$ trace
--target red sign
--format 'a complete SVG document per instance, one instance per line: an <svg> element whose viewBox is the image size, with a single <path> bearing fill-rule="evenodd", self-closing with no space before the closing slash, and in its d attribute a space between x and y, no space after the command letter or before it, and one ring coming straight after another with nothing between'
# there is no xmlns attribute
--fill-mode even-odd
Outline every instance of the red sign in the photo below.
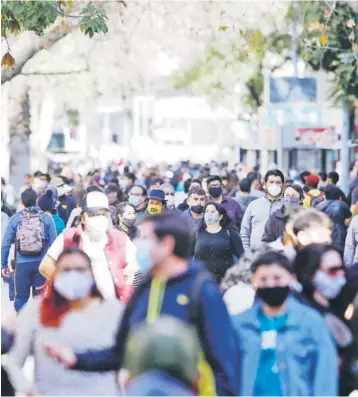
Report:
<svg viewBox="0 0 358 397"><path fill-rule="evenodd" d="M296 128L296 139L299 144L308 145L315 145L319 146L330 145L334 142L335 137L335 133L334 128Z"/></svg>

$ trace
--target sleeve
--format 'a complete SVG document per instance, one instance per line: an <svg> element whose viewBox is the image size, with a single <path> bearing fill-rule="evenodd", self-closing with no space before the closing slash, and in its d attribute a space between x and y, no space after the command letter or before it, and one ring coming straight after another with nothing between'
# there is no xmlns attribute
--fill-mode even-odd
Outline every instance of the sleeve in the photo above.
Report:
<svg viewBox="0 0 358 397"><path fill-rule="evenodd" d="M50 247L47 253L48 256L52 259L56 261L62 252L64 248L64 235L62 232L55 240Z"/></svg>
<svg viewBox="0 0 358 397"><path fill-rule="evenodd" d="M354 217L348 229L345 243L344 254L344 262L347 267L351 266L353 263L354 258L356 249L356 242L354 236L356 229L356 225L358 218L358 217Z"/></svg>
<svg viewBox="0 0 358 397"><path fill-rule="evenodd" d="M115 371L119 369L120 363L120 359L119 355L115 346L109 348L95 351L90 351L82 353L76 355L77 361L75 365L72 369L76 370L92 372L100 372Z"/></svg>
<svg viewBox="0 0 358 397"><path fill-rule="evenodd" d="M352 197L351 202L352 205L356 204L358 200L358 186L354 188L352 192L352 196L350 197Z"/></svg>
<svg viewBox="0 0 358 397"><path fill-rule="evenodd" d="M23 374L22 369L28 356L32 353L35 333L38 325L38 311L40 302L39 299L28 301L19 313L17 319L17 324L14 342L10 351L4 361L5 370L7 370L12 383L18 392L23 392L29 389L30 385Z"/></svg>
<svg viewBox="0 0 358 397"><path fill-rule="evenodd" d="M49 248L56 239L57 235L56 226L52 216L45 214L46 216L46 222L48 229L48 244Z"/></svg>
<svg viewBox="0 0 358 397"><path fill-rule="evenodd" d="M1 261L2 269L6 269L7 268L8 258L11 246L15 241L16 231L17 226L19 217L15 214L10 220L6 228L4 236L2 241L1 254Z"/></svg>
<svg viewBox="0 0 358 397"><path fill-rule="evenodd" d="M206 358L210 365L214 373L218 395L238 395L238 391L239 358L237 352L237 339L227 309L217 285L215 281L209 280L203 284L202 291L200 295L200 319L199 330L200 338L203 344L203 348Z"/></svg>
<svg viewBox="0 0 358 397"><path fill-rule="evenodd" d="M244 251L240 235L237 229L236 228L234 229L230 229L230 236L232 248L235 256L239 259L243 253Z"/></svg>
<svg viewBox="0 0 358 397"><path fill-rule="evenodd" d="M313 324L314 328L314 337L318 348L317 352L316 361L314 367L315 370L313 380L313 395L318 396L338 396L338 354L330 333L323 319L319 318L317 322Z"/></svg>
<svg viewBox="0 0 358 397"><path fill-rule="evenodd" d="M250 203L246 210L242 221L240 235L241 233L241 238L244 250L246 251L250 249L251 226L251 213L252 203Z"/></svg>
<svg viewBox="0 0 358 397"><path fill-rule="evenodd" d="M261 241L266 243L270 243L275 241L277 238L275 235L273 225L273 218L271 214L267 222L266 223L264 233Z"/></svg>

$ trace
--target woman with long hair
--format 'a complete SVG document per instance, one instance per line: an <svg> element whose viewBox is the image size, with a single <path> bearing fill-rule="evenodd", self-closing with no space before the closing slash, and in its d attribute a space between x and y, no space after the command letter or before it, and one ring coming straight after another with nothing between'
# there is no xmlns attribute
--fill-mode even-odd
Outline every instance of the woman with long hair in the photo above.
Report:
<svg viewBox="0 0 358 397"><path fill-rule="evenodd" d="M138 234L138 229L135 225L136 219L136 212L135 207L131 204L127 202L123 202L116 206L116 218L114 224L118 230L123 232L132 240L136 238Z"/></svg>
<svg viewBox="0 0 358 397"><path fill-rule="evenodd" d="M194 258L205 262L208 268L216 279L219 284L220 284L227 271L243 253L243 248L239 232L228 215L225 208L220 204L215 202L209 202L205 207L203 219L195 238L194 253Z"/></svg>
<svg viewBox="0 0 358 397"><path fill-rule="evenodd" d="M302 291L301 298L307 303L316 309L324 316L329 327L333 338L335 341L341 358L340 373L340 395L349 395L353 388L352 361L355 353L354 344L354 339L350 324L353 310L353 302L358 290L358 275L356 266L348 269L343 265L343 256L341 250L336 246L325 244L313 244L304 248L299 251L294 262L294 269L296 274L297 280L302 286Z"/></svg>
<svg viewBox="0 0 358 397"><path fill-rule="evenodd" d="M102 373L73 371L67 369L46 354L44 347L44 341L55 341L67 345L70 349L83 350L111 347L115 342L115 335L123 310L122 304L117 300L105 300L97 288L93 274L90 259L87 254L75 247L62 252L57 261L56 271L53 282L46 291L44 295L28 302L18 315L18 323L13 347L7 357L6 368L13 384L18 393L29 395L35 393L46 396L65 395L79 396L88 395L118 395L118 390L115 372ZM34 385L29 385L22 372L26 358L33 353L35 363L34 376Z"/></svg>

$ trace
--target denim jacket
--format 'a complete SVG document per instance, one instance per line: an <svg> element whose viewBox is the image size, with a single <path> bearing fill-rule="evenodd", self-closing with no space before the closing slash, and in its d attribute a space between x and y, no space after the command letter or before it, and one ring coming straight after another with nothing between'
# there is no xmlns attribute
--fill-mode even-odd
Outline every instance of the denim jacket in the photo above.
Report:
<svg viewBox="0 0 358 397"><path fill-rule="evenodd" d="M294 297L289 297L287 301L287 321L285 327L278 332L276 352L277 358L277 366L279 371L283 395L290 396L333 396L338 395L338 362L336 349L334 343L321 315L313 309L300 303ZM261 335L258 317L262 302L257 298L252 308L245 312L232 317L233 324L239 339L239 345L241 361L240 382L240 395L246 396L253 395L257 371L259 364L261 344Z"/></svg>
<svg viewBox="0 0 358 397"><path fill-rule="evenodd" d="M18 252L16 252L16 263L29 263L36 262L40 263L49 248L57 236L55 223L52 217L42 211L41 216L43 220L45 229L45 246L43 250L39 255L33 256L23 256ZM17 213L13 216L10 219L3 237L1 251L1 259L2 269L7 268L7 264L10 248L13 243L15 243L16 235L18 227L25 210L24 210ZM31 212L39 212L41 211L39 207L35 206L36 207L29 207L27 210Z"/></svg>

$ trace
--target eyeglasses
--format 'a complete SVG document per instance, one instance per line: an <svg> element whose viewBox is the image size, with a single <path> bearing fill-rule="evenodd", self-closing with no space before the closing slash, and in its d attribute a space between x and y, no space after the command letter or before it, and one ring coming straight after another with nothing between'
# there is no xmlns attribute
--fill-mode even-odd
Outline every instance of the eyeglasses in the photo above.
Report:
<svg viewBox="0 0 358 397"><path fill-rule="evenodd" d="M165 196L175 196L175 193L166 193Z"/></svg>

